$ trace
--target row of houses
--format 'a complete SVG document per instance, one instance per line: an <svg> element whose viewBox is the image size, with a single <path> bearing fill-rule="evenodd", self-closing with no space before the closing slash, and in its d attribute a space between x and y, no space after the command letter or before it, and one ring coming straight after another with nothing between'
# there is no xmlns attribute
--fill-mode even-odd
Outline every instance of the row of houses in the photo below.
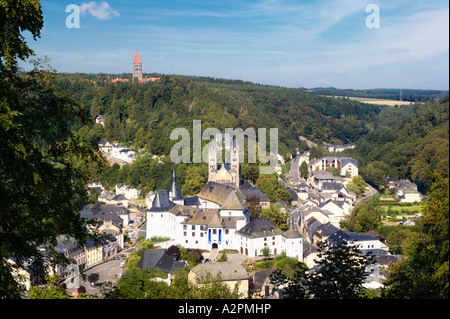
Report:
<svg viewBox="0 0 450 319"><path fill-rule="evenodd" d="M98 201L108 205L115 205L128 207L131 204L130 201L139 197L140 191L134 187L126 184L120 183L115 186L115 194L105 190L100 182L89 182L88 185L91 194L96 193Z"/></svg>
<svg viewBox="0 0 450 319"><path fill-rule="evenodd" d="M73 263L81 268L87 269L96 265L105 260L107 260L117 255L121 249L121 245L118 239L111 234L106 234L103 236L87 240L83 246L76 242L73 238L62 235L57 238L57 245L55 249L57 252L62 254L67 258L75 262ZM55 273L59 275L61 279L66 279L68 272L66 266L58 265L56 267Z"/></svg>
<svg viewBox="0 0 450 319"><path fill-rule="evenodd" d="M351 178L358 175L359 171L358 170L358 164L357 160L349 157L343 157L327 156L322 158L314 160L310 167L310 172L314 171L325 170L328 168L335 168L339 172L340 176L350 177Z"/></svg>
<svg viewBox="0 0 450 319"><path fill-rule="evenodd" d="M54 265L47 263L46 272L50 275L58 275L61 281L65 281L73 271L75 266L81 269L87 269L99 264L104 261L115 257L124 247L123 227L130 223L130 211L123 207L119 207L115 205L102 205L96 204L87 206L80 212L80 216L90 223L91 230L100 235L80 243L70 236L64 235L57 236L57 243L55 247L55 252L64 256L71 261L70 265L66 265L60 264ZM31 286L42 283L43 279L34 270L33 262L26 263L15 275L27 292ZM41 253L45 260L48 253L44 245L42 246ZM9 262L14 263L13 259Z"/></svg>
<svg viewBox="0 0 450 319"><path fill-rule="evenodd" d="M364 253L371 253L375 259L375 263L365 270L370 274L364 285L371 288L378 288L382 287L382 283L386 277L388 265L399 260L400 256L391 254L385 240L381 235L371 231L364 234L357 233L340 229L340 221L350 214L355 202L355 196L346 190L343 180L339 177L334 176L330 173L325 171L320 171L316 172L312 172L306 190L309 197L305 200L292 211L291 215L298 232L302 235L303 241L303 261L313 272L319 259L317 243L322 242L326 242L332 246L341 244L345 241L349 245L357 246Z"/></svg>
<svg viewBox="0 0 450 319"><path fill-rule="evenodd" d="M327 143L323 145L323 148L332 153L335 153L342 152L347 149L353 149L357 146L354 144L350 144L336 145Z"/></svg>

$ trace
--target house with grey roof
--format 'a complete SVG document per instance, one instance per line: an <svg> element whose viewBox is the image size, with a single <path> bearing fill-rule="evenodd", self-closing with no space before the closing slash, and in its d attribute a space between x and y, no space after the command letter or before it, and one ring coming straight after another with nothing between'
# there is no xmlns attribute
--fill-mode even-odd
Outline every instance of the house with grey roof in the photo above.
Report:
<svg viewBox="0 0 450 319"><path fill-rule="evenodd" d="M310 243L306 241L304 241L303 246L303 262L310 268L314 267L316 263L314 262L316 261L313 261L318 259L319 249L315 244Z"/></svg>
<svg viewBox="0 0 450 319"><path fill-rule="evenodd" d="M252 257L256 257L262 254L264 249L268 248L271 255L278 255L285 252L288 257L294 257L302 259L302 255L298 252L302 245L302 236L297 231L293 224L290 227L288 231L284 232L267 218L256 218L251 221L242 228L236 232L240 244L239 249L240 253Z"/></svg>
<svg viewBox="0 0 450 319"><path fill-rule="evenodd" d="M226 262L210 263L203 263L196 266L191 269L188 275L188 280L194 284L200 284L208 280L218 279L227 285L233 291L237 285L238 291L242 298L248 298L249 276L245 268L241 264L228 261Z"/></svg>
<svg viewBox="0 0 450 319"><path fill-rule="evenodd" d="M256 198L261 208L266 209L270 208L270 200L266 194L264 193L256 186L251 185L248 181L244 181L241 185L239 189L247 201L248 201L248 199L253 197Z"/></svg>
<svg viewBox="0 0 450 319"><path fill-rule="evenodd" d="M76 265L78 267L83 267L86 262L86 255L85 248L79 245L79 243L72 237L64 235L57 236L57 244L55 247L55 251L60 254L65 256L67 259L71 261L71 266L67 265L57 264L55 267L55 273L60 276L61 279L64 280L68 277L69 273L74 269L73 265Z"/></svg>
<svg viewBox="0 0 450 319"><path fill-rule="evenodd" d="M143 269L154 268L162 271L168 273L172 273L178 269L182 269L186 266L185 262L177 261L178 255L174 254L170 255L167 254L167 250L163 249L156 249L154 250L149 250L143 252L142 256L136 265L137 269Z"/></svg>
<svg viewBox="0 0 450 319"><path fill-rule="evenodd" d="M311 166L311 171L318 171L322 170L324 171L328 168L333 168L337 169L341 177L342 176L353 177L358 175L358 160L348 157L341 157L327 156L320 159L316 159Z"/></svg>
<svg viewBox="0 0 450 319"><path fill-rule="evenodd" d="M407 179L401 179L394 185L395 191L395 195L399 200L401 202L411 203L416 202L420 202L424 197L418 190L416 184Z"/></svg>
<svg viewBox="0 0 450 319"><path fill-rule="evenodd" d="M348 245L355 246L363 252L370 252L380 250L383 245L380 240L376 238L368 235L349 231L339 230L334 233L327 238L327 242L332 246L339 245L346 243Z"/></svg>
<svg viewBox="0 0 450 319"><path fill-rule="evenodd" d="M312 241L316 243L320 241L325 241L330 236L339 230L339 228L334 225L330 222L327 223L318 225L313 231L313 238L315 239Z"/></svg>
<svg viewBox="0 0 450 319"><path fill-rule="evenodd" d="M95 220L103 224L106 221L110 221L119 228L123 228L123 225L128 225L130 217L130 211L126 208L121 206L111 205L102 205L98 204L89 205L85 207L79 212L81 217L87 220Z"/></svg>

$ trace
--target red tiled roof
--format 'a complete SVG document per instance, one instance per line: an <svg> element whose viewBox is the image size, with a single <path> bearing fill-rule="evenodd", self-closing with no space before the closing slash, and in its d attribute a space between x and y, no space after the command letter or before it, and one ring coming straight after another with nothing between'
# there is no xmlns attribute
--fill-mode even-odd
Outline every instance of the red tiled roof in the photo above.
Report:
<svg viewBox="0 0 450 319"><path fill-rule="evenodd" d="M141 60L138 53L137 51L133 64L140 63L138 64L142 64Z"/></svg>

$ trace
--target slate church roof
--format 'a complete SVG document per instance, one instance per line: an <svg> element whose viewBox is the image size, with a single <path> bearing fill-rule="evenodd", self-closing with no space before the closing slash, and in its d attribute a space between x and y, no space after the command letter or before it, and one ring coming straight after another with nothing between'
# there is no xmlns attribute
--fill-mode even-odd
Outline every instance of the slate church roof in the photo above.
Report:
<svg viewBox="0 0 450 319"><path fill-rule="evenodd" d="M197 195L198 198L200 198L215 202L222 206L227 199L230 195L230 194L234 192L240 203L243 207L245 202L245 198L239 190L234 187L230 184L220 183L209 181L205 186Z"/></svg>
<svg viewBox="0 0 450 319"><path fill-rule="evenodd" d="M149 210L149 212L162 212L169 211L172 206L174 205L172 201L170 201L169 196L169 192L166 190L158 190L153 200L152 206Z"/></svg>
<svg viewBox="0 0 450 319"><path fill-rule="evenodd" d="M169 190L169 194L173 201L174 200L184 200L184 198L181 193L180 189L176 180L176 174L175 169L173 169L172 180L171 186L170 186Z"/></svg>

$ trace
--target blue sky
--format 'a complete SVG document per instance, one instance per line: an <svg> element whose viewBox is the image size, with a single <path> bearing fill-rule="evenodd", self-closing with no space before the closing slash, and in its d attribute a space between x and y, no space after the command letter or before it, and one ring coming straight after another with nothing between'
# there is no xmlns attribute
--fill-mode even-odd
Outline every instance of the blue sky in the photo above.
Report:
<svg viewBox="0 0 450 319"><path fill-rule="evenodd" d="M314 1L272 0L191 1L171 0L130 1L118 0L76 2L43 0L42 5L44 16L44 28L40 39L36 42L27 36L29 44L39 57L46 55L52 59L51 63L59 72L114 73L132 73L132 62L138 48L145 72L206 76L221 78L246 80L258 83L292 87L307 87L332 86L339 88L386 88L449 89L449 1L324 0ZM80 28L67 28L65 23L68 15L65 10L70 3L80 6ZM380 28L367 28L366 19L372 12L365 12L368 4L376 4L380 11Z"/></svg>

